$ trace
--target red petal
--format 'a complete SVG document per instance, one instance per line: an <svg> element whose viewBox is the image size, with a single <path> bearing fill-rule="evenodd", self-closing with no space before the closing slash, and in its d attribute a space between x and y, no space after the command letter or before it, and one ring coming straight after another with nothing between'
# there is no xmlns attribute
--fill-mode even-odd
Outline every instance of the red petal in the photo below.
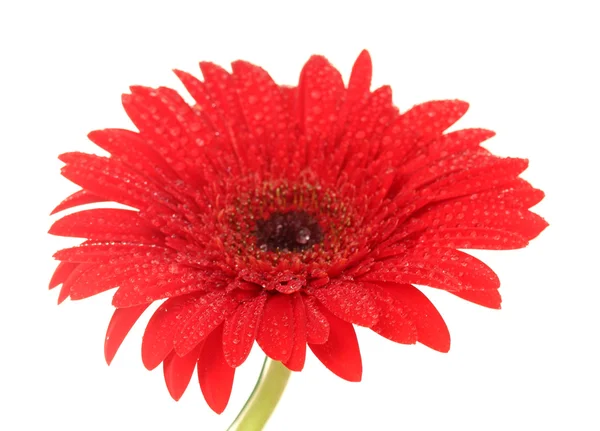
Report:
<svg viewBox="0 0 600 431"><path fill-rule="evenodd" d="M529 183L521 178L517 178L510 186L512 187L506 189L501 195L506 202L523 209L528 209L540 202L545 196L544 192L541 190L533 188Z"/></svg>
<svg viewBox="0 0 600 431"><path fill-rule="evenodd" d="M103 157L81 153L67 153L60 156L61 160L67 164L60 171L66 178L97 196L137 208L143 208L155 203L167 204L171 202L172 198L145 177L135 172L119 161Z"/></svg>
<svg viewBox="0 0 600 431"><path fill-rule="evenodd" d="M372 65L371 58L367 50L363 50L359 55L353 66L348 85L346 95L346 99L341 109L338 120L336 136L339 136L344 130L349 115L354 112L360 109L370 93L371 80L372 76Z"/></svg>
<svg viewBox="0 0 600 431"><path fill-rule="evenodd" d="M457 279L461 285L461 290L469 290L467 289L481 290L496 289L500 287L500 280L493 270L483 262L472 256L461 251L449 248L438 247L424 247L421 252L414 255L417 259L424 258L425 255L429 254L429 260L446 273L451 275Z"/></svg>
<svg viewBox="0 0 600 431"><path fill-rule="evenodd" d="M442 317L434 306L423 293L413 286L407 284L397 285L390 284L383 287L387 293L403 304L411 310L410 318L415 324L417 331L417 340L421 343L433 349L441 352L445 352L449 351L450 345L450 335L447 327Z"/></svg>
<svg viewBox="0 0 600 431"><path fill-rule="evenodd" d="M172 398L176 401L178 401L186 390L188 386L202 350L203 346L201 343L191 352L187 355L183 357L178 356L175 352L171 352L164 361L163 366L163 371L166 385Z"/></svg>
<svg viewBox="0 0 600 431"><path fill-rule="evenodd" d="M343 321L332 315L327 312L326 316L329 322L330 328L330 333L327 342L323 344L309 344L310 348L317 358L332 372L342 378L349 381L356 382L360 381L362 376L362 362L357 338L352 324Z"/></svg>
<svg viewBox="0 0 600 431"><path fill-rule="evenodd" d="M528 165L528 161L524 159L512 158L494 158L492 162L482 166L466 170L456 172L437 180L430 185L420 190L420 194L433 202L457 197L466 196L492 189L500 187L515 180L517 176L525 170Z"/></svg>
<svg viewBox="0 0 600 431"><path fill-rule="evenodd" d="M449 248L420 246L411 250L405 250L399 260L389 260L375 264L368 273L360 279L364 281L384 281L398 283L412 283L425 285L446 290L452 292L456 292L468 290L480 290L497 289L500 284L498 277L487 265L472 256L457 250Z"/></svg>
<svg viewBox="0 0 600 431"><path fill-rule="evenodd" d="M297 87L285 86L278 86L281 94L284 110L290 113L290 118L297 118L297 105L296 107L298 96L297 98L298 89Z"/></svg>
<svg viewBox="0 0 600 431"><path fill-rule="evenodd" d="M304 302L306 309L306 322L307 342L313 344L322 344L326 342L329 336L330 330L329 322L324 314L320 310L314 298L309 296L304 298Z"/></svg>
<svg viewBox="0 0 600 431"><path fill-rule="evenodd" d="M345 93L344 83L339 72L323 56L312 56L302 69L299 82L299 123L310 140L328 139L332 141L335 126L338 119L338 111ZM323 146L323 141L318 144ZM328 143L332 145L333 141Z"/></svg>
<svg viewBox="0 0 600 431"><path fill-rule="evenodd" d="M64 292L73 299L81 299L89 297L113 288L115 285L115 280L119 280L123 275L119 273L124 268L117 265L100 265L88 263L81 263L71 274L65 281L61 290L61 297ZM114 272L119 272L117 276Z"/></svg>
<svg viewBox="0 0 600 431"><path fill-rule="evenodd" d="M205 87L213 103L213 107L220 115L223 120L229 127L229 133L233 130L242 132L246 130L246 125L233 80L230 74L225 70L219 66L208 62L201 62L200 66L204 79ZM236 139L233 135L231 139Z"/></svg>
<svg viewBox="0 0 600 431"><path fill-rule="evenodd" d="M164 174L168 179L176 179L177 177L166 161L156 152L140 134L128 130L118 129L106 129L93 131L88 134L88 138L97 145L116 157L125 164L139 172L162 180Z"/></svg>
<svg viewBox="0 0 600 431"><path fill-rule="evenodd" d="M402 126L405 130L409 130L421 139L428 139L439 135L462 117L467 111L469 106L467 102L456 100L443 100L426 102L415 106L398 118L398 124Z"/></svg>
<svg viewBox="0 0 600 431"><path fill-rule="evenodd" d="M430 145L429 150L428 148L429 153L434 154L440 157L445 157L448 155L478 148L481 144L483 142L495 136L495 132L489 130L478 128L471 128L467 129L463 129L444 134Z"/></svg>
<svg viewBox="0 0 600 431"><path fill-rule="evenodd" d="M352 178L356 175L357 169L368 167L373 164L373 159L379 151L381 143L380 135L385 130L385 126L396 116L397 108L393 107L391 87L384 86L372 92L361 108L349 116L344 135L335 151L331 164L336 173L343 165L343 171ZM381 169L374 169L377 174L381 174Z"/></svg>
<svg viewBox="0 0 600 431"><path fill-rule="evenodd" d="M78 263L64 262L60 262L57 267L53 275L49 284L49 289L52 289L61 284L66 280L69 276L79 265Z"/></svg>
<svg viewBox="0 0 600 431"><path fill-rule="evenodd" d="M449 248L502 250L524 248L529 243L527 239L519 234L498 229L490 228L442 228L438 229L429 229L418 234L418 239L422 244Z"/></svg>
<svg viewBox="0 0 600 431"><path fill-rule="evenodd" d="M396 300L394 295L389 294L386 289L382 289L378 287L373 288L375 298L380 311L378 321L371 329L382 336L398 343L407 344L414 344L417 340L417 329L415 324L412 319L411 310L407 305L400 301Z"/></svg>
<svg viewBox="0 0 600 431"><path fill-rule="evenodd" d="M104 353L107 364L110 364L123 341L135 323L147 308L149 304L144 304L146 305L128 308L123 308L115 310L108 327L105 339Z"/></svg>
<svg viewBox="0 0 600 431"><path fill-rule="evenodd" d="M68 285L63 284L59 293L59 295L57 300L58 304L60 304L66 300L69 296L70 294L70 290Z"/></svg>
<svg viewBox="0 0 600 431"><path fill-rule="evenodd" d="M494 136L494 132L483 129L464 129L442 135L431 141L420 142L407 155L399 170L404 174L410 174L410 183L417 184L423 184L456 169L467 169L472 158L466 158L464 162L460 162L466 154L491 156L490 152L479 146L482 142Z"/></svg>
<svg viewBox="0 0 600 431"><path fill-rule="evenodd" d="M266 294L262 293L255 298L247 302L241 304L233 314L228 317L224 324L223 339L223 344L224 356L230 367L236 367L242 364L246 359L250 352L256 337L266 299Z"/></svg>
<svg viewBox="0 0 600 431"><path fill-rule="evenodd" d="M291 295L293 311L293 325L294 323L292 352L289 359L283 364L292 371L300 371L304 368L306 353L307 334L306 325L306 309L302 297L300 293L296 293Z"/></svg>
<svg viewBox="0 0 600 431"><path fill-rule="evenodd" d="M163 87L156 89L140 86L135 86L131 88L132 95L123 95L122 100L124 108L145 139L151 140L160 153L179 177L188 183L198 185L204 182L203 174L205 169L210 169L211 164L205 157L205 152L200 150L199 140L204 143L210 138L208 130L201 117L195 114L190 106L173 90Z"/></svg>
<svg viewBox="0 0 600 431"><path fill-rule="evenodd" d="M289 295L281 294L275 294L268 297L266 302L257 337L257 342L264 352L268 356L274 360L284 362L288 360L292 352L294 331L294 323L292 303Z"/></svg>
<svg viewBox="0 0 600 431"><path fill-rule="evenodd" d="M281 166L288 166L290 156L294 149L295 139L290 128L289 111L284 110L284 101L280 87L276 85L266 71L259 67L243 61L237 61L232 64L234 82L236 83L237 92L246 123L249 129L254 136L254 140L258 142L257 148L262 151L262 158L267 167L279 171Z"/></svg>
<svg viewBox="0 0 600 431"><path fill-rule="evenodd" d="M157 367L173 349L173 340L176 333L176 328L184 322L191 316L195 309L195 303L199 298L195 295L187 295L166 300L156 311L149 320L143 336L142 345L142 358L144 365L147 369L151 370Z"/></svg>
<svg viewBox="0 0 600 431"><path fill-rule="evenodd" d="M218 414L222 413L225 409L229 401L235 373L235 368L230 367L226 361L223 353L222 328L212 332L206 340L199 360L197 369L200 387L206 401L210 408Z"/></svg>
<svg viewBox="0 0 600 431"><path fill-rule="evenodd" d="M485 291L475 291L453 292L452 293L457 296L468 301L487 307L495 309L501 309L501 297L500 293L496 290L487 290Z"/></svg>
<svg viewBox="0 0 600 431"><path fill-rule="evenodd" d="M357 104L368 96L371 84L372 72L372 63L371 58L367 50L363 50L359 55L353 66L347 89L346 103L352 110L352 106Z"/></svg>
<svg viewBox="0 0 600 431"><path fill-rule="evenodd" d="M188 266L165 262L151 265L138 265L125 270L128 276L121 279L118 284L120 287L113 297L113 305L118 308L135 306L165 298L205 290L207 282L203 273L194 268Z"/></svg>
<svg viewBox="0 0 600 431"><path fill-rule="evenodd" d="M539 216L522 207L533 199L537 199L539 195L538 191L530 186L526 192L522 189L516 191L510 190L502 191L498 190L479 193L433 205L418 218L424 225L437 230L449 228L458 228L467 232L471 229L487 229L504 231L522 236L527 240L531 240L540 234L548 224Z"/></svg>
<svg viewBox="0 0 600 431"><path fill-rule="evenodd" d="M74 193L63 200L59 205L55 207L51 213L51 215L70 208L77 206L93 203L102 202L107 200L86 190L81 190Z"/></svg>
<svg viewBox="0 0 600 431"><path fill-rule="evenodd" d="M279 88L265 70L259 67L243 61L232 62L233 75L239 99L249 130L259 139L263 136L270 140L275 139L278 134L287 130L289 121L287 113L283 108L282 96ZM265 141L265 148L273 142Z"/></svg>
<svg viewBox="0 0 600 431"><path fill-rule="evenodd" d="M321 288L315 289L311 292L329 311L338 317L348 322L363 326L370 327L376 323L378 318L377 307L369 291L360 284L355 282L338 281L334 281Z"/></svg>
<svg viewBox="0 0 600 431"><path fill-rule="evenodd" d="M70 295L72 300L81 300L114 288L136 272L136 268L129 264L120 265L104 264L84 264L89 266L83 270L83 264L81 264L82 271L77 278L70 283ZM117 306L116 308L129 308ZM136 306L141 304L132 304Z"/></svg>
<svg viewBox="0 0 600 431"><path fill-rule="evenodd" d="M168 248L149 244L98 243L86 241L82 245L60 250L53 255L56 259L68 262L76 262L72 264L77 266L77 262L84 263L101 263L122 264L127 262L132 263L136 261L141 264L144 261L157 259L162 261L172 254Z"/></svg>
<svg viewBox="0 0 600 431"><path fill-rule="evenodd" d="M494 156L486 150L482 148L475 148L445 157L440 158L437 154L428 154L417 156L413 159L405 162L399 171L406 178L401 193L408 193L412 190L416 190L441 178L447 177L454 173L464 171L473 168L492 164L501 158Z"/></svg>
<svg viewBox="0 0 600 431"><path fill-rule="evenodd" d="M229 314L235 310L237 302L221 291L217 291L208 293L197 300L194 305L195 309L193 313L186 322L185 325L180 325L174 340L174 347L177 354L181 356L185 355L195 348L196 345L202 341L217 327L222 323Z"/></svg>
<svg viewBox="0 0 600 431"><path fill-rule="evenodd" d="M121 209L91 209L70 214L56 221L49 230L50 234L69 237L76 237L104 241L120 241L151 244L163 243L164 235L150 226L139 216L139 212Z"/></svg>
<svg viewBox="0 0 600 431"><path fill-rule="evenodd" d="M58 301L59 304L63 302L67 298L71 295L71 291L72 287L76 284L81 277L83 275L89 271L98 268L99 265L82 263L77 266L68 276L64 281L61 289L59 294Z"/></svg>
<svg viewBox="0 0 600 431"><path fill-rule="evenodd" d="M206 122L212 126L214 130L222 134L227 134L227 128L218 111L215 109L214 102L211 98L206 90L204 83L188 73L178 70L174 70L175 73L181 81L198 105L200 113Z"/></svg>

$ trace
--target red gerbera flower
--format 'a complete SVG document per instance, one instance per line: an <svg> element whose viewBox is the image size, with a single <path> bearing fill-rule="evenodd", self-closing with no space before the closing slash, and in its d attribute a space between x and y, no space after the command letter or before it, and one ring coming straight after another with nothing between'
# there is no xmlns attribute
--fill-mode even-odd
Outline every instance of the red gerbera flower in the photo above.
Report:
<svg viewBox="0 0 600 431"><path fill-rule="evenodd" d="M302 70L297 88L277 85L264 69L242 61L233 62L232 74L212 63L200 63L204 81L182 71L175 72L196 102L192 107L173 89L134 86L122 103L139 132L111 128L92 132L88 137L111 155L107 157L81 153L62 154L62 175L83 188L59 204L55 211L106 200L124 204L132 209L89 209L67 215L52 225L51 234L87 239L81 245L59 251L54 257L61 261L51 281L51 288L63 283L58 300L86 298L118 286L112 301L116 309L108 329L105 352L109 364L130 328L151 303L164 300L147 325L142 344L142 362L150 370L162 363L170 395L177 400L186 388L196 366L203 395L212 409L221 413L229 400L235 369L245 361L255 341L269 357L298 372L303 368L307 346L332 373L351 381L361 380L361 358L353 324L364 326L393 341L408 344L419 342L443 353L451 347L448 330L438 311L414 284L433 286L485 307L500 308L499 279L489 266L458 249L513 249L523 247L548 225L542 218L529 211L544 195L518 176L527 166L527 160L496 157L479 145L495 133L479 128L443 133L467 111L467 103L456 100L426 102L400 115L387 85L371 92L371 59L365 50L357 59L346 87L338 71L324 57L312 56Z"/></svg>

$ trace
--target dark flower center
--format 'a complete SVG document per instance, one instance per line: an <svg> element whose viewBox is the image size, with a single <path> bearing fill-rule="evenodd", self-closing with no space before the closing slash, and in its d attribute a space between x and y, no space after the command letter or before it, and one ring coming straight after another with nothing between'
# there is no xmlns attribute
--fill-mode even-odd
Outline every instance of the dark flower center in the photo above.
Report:
<svg viewBox="0 0 600 431"><path fill-rule="evenodd" d="M303 251L323 241L323 231L314 217L305 211L291 211L287 212L273 212L268 219L256 221L256 233L257 240L257 244L260 249L264 251Z"/></svg>

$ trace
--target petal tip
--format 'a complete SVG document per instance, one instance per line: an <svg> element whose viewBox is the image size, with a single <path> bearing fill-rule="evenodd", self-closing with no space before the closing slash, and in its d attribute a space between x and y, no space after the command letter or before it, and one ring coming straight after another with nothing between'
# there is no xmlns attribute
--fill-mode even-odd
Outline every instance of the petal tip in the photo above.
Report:
<svg viewBox="0 0 600 431"><path fill-rule="evenodd" d="M111 355L111 352L107 352L106 349L104 354L105 356L105 362L106 362L108 366L110 366L114 358L114 354Z"/></svg>
<svg viewBox="0 0 600 431"><path fill-rule="evenodd" d="M212 411L217 414L220 415L225 411L227 404L223 405L220 405L208 404Z"/></svg>
<svg viewBox="0 0 600 431"><path fill-rule="evenodd" d="M353 375L347 377L346 380L353 383L358 383L362 381L362 368L357 374Z"/></svg>
<svg viewBox="0 0 600 431"><path fill-rule="evenodd" d="M178 402L181 398L183 394L177 393L174 392L169 389L169 393L172 399L176 402Z"/></svg>
<svg viewBox="0 0 600 431"><path fill-rule="evenodd" d="M449 337L448 337L447 341L434 344L429 342L425 343L423 341L419 340L419 342L427 347L440 353L444 353L444 354L449 352L451 347L451 341Z"/></svg>
<svg viewBox="0 0 600 431"><path fill-rule="evenodd" d="M372 59L370 54L368 50L367 49L363 49L359 54L355 62L355 66L360 66L368 68L370 71L372 68Z"/></svg>
<svg viewBox="0 0 600 431"><path fill-rule="evenodd" d="M470 106L469 102L467 102L463 100L457 99L455 99L450 101L454 106L454 110L460 112L464 114L469 108Z"/></svg>
<svg viewBox="0 0 600 431"><path fill-rule="evenodd" d="M364 50L363 48L359 54L359 58L361 57L367 59L367 58L370 59L371 57L369 52L368 49L365 48Z"/></svg>

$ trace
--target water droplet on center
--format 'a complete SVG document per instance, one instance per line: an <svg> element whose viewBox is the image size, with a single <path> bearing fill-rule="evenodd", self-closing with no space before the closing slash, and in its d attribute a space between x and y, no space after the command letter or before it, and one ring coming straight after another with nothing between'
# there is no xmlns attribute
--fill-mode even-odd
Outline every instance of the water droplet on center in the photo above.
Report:
<svg viewBox="0 0 600 431"><path fill-rule="evenodd" d="M260 250L265 251L291 251L293 252L306 250L314 245L323 241L324 236L323 231L314 216L304 211L290 211L288 212L275 212L271 214L269 218L257 221L255 233L257 240L257 245Z"/></svg>

